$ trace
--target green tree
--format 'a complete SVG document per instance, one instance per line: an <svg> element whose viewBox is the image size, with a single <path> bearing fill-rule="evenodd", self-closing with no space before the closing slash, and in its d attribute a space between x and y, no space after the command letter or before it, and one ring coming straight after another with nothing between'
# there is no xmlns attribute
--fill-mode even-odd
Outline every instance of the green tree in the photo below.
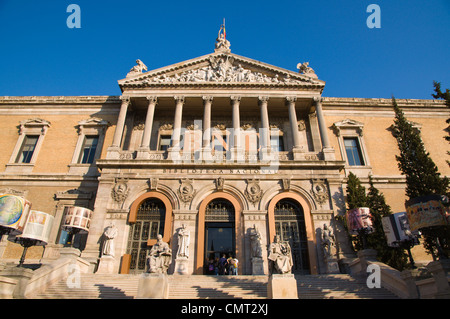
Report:
<svg viewBox="0 0 450 319"><path fill-rule="evenodd" d="M372 221L374 229L374 232L367 237L368 245L377 251L377 256L378 260L388 265L401 271L406 267L408 262L407 255L403 249L388 246L382 223L382 218L390 215L393 213L390 206L386 202L384 195L375 187L371 176L369 176L369 182L370 186L368 190L367 199L367 205L370 209L372 217Z"/></svg>
<svg viewBox="0 0 450 319"><path fill-rule="evenodd" d="M419 131L413 127L411 123L406 118L403 112L399 107L394 97L392 99L395 115L393 133L399 147L400 155L396 157L400 171L406 178L406 195L411 199L433 194L446 195L448 190L449 182L448 177L441 177L437 167L434 162L426 151ZM422 233L424 238L424 246L428 252L434 256L437 246L437 237L446 250L450 248L450 238L448 228L446 225L445 227L427 228L422 229Z"/></svg>
<svg viewBox="0 0 450 319"><path fill-rule="evenodd" d="M448 89L444 92L441 91L441 83L439 82L434 81L433 83L434 89L435 94L432 94L433 98L437 99L441 99L445 100L445 103L448 108L450 108L450 90ZM450 131L448 128L449 135L445 136L444 138L448 141L450 142ZM447 124L450 124L450 119L449 117L446 121ZM450 167L450 162L448 159L447 162ZM447 154L450 155L450 151L447 151Z"/></svg>

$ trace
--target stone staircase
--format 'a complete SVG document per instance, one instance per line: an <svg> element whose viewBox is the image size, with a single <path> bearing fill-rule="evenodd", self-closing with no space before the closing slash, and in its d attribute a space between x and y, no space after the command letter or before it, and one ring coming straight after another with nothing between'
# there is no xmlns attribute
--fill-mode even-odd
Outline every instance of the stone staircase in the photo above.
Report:
<svg viewBox="0 0 450 319"><path fill-rule="evenodd" d="M66 280L59 281L49 287L43 292L32 297L36 299L134 299L137 295L139 275L118 275L81 274L80 287L74 287L73 283L68 285Z"/></svg>
<svg viewBox="0 0 450 319"><path fill-rule="evenodd" d="M398 299L400 298L386 289L382 288L371 288L367 287L366 280L365 278L355 278L347 274L332 274L328 275L312 275L296 276L299 299Z"/></svg>
<svg viewBox="0 0 450 319"><path fill-rule="evenodd" d="M169 298L172 299L262 299L267 298L267 288L268 276L248 276L244 275L236 276L193 276L169 276Z"/></svg>
<svg viewBox="0 0 450 319"><path fill-rule="evenodd" d="M267 299L267 292L268 276L206 276L191 275L187 276L169 276L169 299ZM47 288L47 290L34 296L35 299L132 299L136 297L140 275L113 275L81 274L80 288L68 286L66 280L62 280ZM371 289L366 286L365 279L357 279L344 274L336 275L316 275L296 276L299 299L393 299L398 298L393 294L384 288L375 288Z"/></svg>

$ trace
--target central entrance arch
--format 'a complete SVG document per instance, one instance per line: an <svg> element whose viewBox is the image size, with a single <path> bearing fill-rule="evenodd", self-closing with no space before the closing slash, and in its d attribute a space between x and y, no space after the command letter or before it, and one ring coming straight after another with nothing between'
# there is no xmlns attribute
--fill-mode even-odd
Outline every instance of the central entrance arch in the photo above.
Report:
<svg viewBox="0 0 450 319"><path fill-rule="evenodd" d="M269 240L271 243L276 235L280 235L281 239L290 242L291 248L294 255L294 264L293 271L301 273L309 272L316 275L318 272L316 250L316 243L310 205L301 195L293 192L283 192L273 197L268 206Z"/></svg>
<svg viewBox="0 0 450 319"><path fill-rule="evenodd" d="M242 249L241 226L240 220L242 209L240 202L230 194L222 192L216 192L206 197L201 203L199 208L197 240L195 267L195 274L203 275L204 271L204 267L211 256L222 253L234 253L238 260L243 260L241 255ZM211 236L221 241L222 245L212 247Z"/></svg>

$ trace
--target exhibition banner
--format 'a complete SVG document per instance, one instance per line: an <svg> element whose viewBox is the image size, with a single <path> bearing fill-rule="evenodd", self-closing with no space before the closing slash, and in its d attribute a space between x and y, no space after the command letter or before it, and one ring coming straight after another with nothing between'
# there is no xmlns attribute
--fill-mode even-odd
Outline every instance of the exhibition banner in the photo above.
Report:
<svg viewBox="0 0 450 319"><path fill-rule="evenodd" d="M74 228L87 232L89 231L91 220L94 211L82 207L72 206L66 208L66 212L64 221L62 226L65 230L69 231Z"/></svg>
<svg viewBox="0 0 450 319"><path fill-rule="evenodd" d="M353 209L347 211L346 215L348 230L351 235L359 235L359 230L365 229L367 233L373 232L373 228L372 223L370 209L366 207L362 207Z"/></svg>
<svg viewBox="0 0 450 319"><path fill-rule="evenodd" d="M10 235L17 235L22 233L31 207L31 203L25 199L21 197L9 194L0 194L0 225L11 229Z"/></svg>
<svg viewBox="0 0 450 319"><path fill-rule="evenodd" d="M409 222L411 230L417 230L424 228L438 226L448 225L448 207L444 206L443 202L446 196L436 195L427 196L415 198L406 202L406 211Z"/></svg>

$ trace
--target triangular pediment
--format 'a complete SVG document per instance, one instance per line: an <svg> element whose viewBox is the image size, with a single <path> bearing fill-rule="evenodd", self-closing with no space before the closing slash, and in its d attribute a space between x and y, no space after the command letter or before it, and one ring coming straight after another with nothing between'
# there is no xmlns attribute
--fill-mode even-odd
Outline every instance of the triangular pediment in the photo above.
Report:
<svg viewBox="0 0 450 319"><path fill-rule="evenodd" d="M125 79L119 81L119 85L123 91L126 88L138 88L168 86L219 86L233 87L237 86L244 87L248 86L291 87L308 87L322 90L325 84L325 82L318 79L314 73L306 75L281 68L231 53L218 52L182 62L165 67L142 73L147 67L139 60L137 66L132 68Z"/></svg>

